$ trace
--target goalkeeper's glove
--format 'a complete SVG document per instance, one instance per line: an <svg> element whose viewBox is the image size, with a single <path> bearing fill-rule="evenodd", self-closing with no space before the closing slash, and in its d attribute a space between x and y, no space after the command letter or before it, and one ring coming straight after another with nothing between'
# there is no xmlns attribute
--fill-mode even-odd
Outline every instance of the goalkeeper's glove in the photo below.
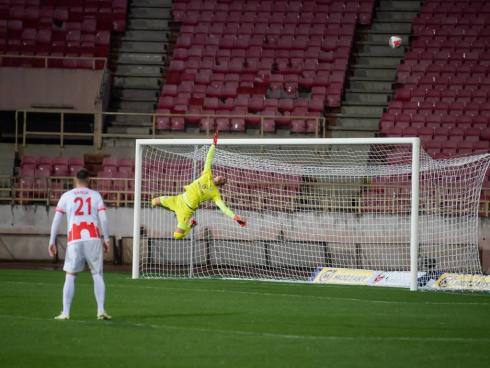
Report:
<svg viewBox="0 0 490 368"><path fill-rule="evenodd" d="M233 220L237 222L240 226L245 227L246 225L246 220L239 216L240 215L235 215L233 218Z"/></svg>
<svg viewBox="0 0 490 368"><path fill-rule="evenodd" d="M219 130L217 129L215 132L213 139L213 144L216 145L217 145L218 138L219 134Z"/></svg>

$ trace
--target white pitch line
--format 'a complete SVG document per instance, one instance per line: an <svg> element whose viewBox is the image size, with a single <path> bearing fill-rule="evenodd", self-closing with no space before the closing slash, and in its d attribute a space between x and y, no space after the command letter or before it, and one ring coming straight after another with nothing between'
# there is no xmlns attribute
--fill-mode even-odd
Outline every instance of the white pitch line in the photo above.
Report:
<svg viewBox="0 0 490 368"><path fill-rule="evenodd" d="M350 336L328 335L306 335L284 334L265 332L258 332L238 330L229 330L179 326L154 324L136 323L125 321L118 322L117 320L107 321L92 321L80 320L58 321L51 319L11 315L4 315L0 314L0 318L7 319L15 319L32 321L49 322L61 324L69 324L73 323L94 326L100 326L105 324L118 325L127 327L159 329L198 332L208 334L211 333L237 335L246 336L283 339L300 340L306 340L345 341L391 341L414 342L435 342L482 343L486 344L490 342L490 337L472 338L474 337L458 337L410 336Z"/></svg>
<svg viewBox="0 0 490 368"><path fill-rule="evenodd" d="M167 290L178 291L204 292L207 293L213 292L222 293L232 293L249 295L266 296L292 297L297 298L309 298L323 300L334 300L360 302L386 304L413 304L436 305L463 305L486 306L490 305L490 302L441 302L419 301L407 302L409 301L390 301L370 299L351 298L330 296L307 295L280 293L256 292L235 290L219 289L188 288L172 287L160 287L148 286L111 284L109 287L136 289ZM56 285L53 283L31 282L5 280L0 282L17 284L40 285Z"/></svg>

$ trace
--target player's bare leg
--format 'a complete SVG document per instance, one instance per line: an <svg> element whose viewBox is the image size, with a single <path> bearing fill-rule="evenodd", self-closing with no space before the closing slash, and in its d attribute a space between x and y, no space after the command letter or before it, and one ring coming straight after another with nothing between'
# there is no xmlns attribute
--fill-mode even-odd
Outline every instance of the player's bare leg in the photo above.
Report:
<svg viewBox="0 0 490 368"><path fill-rule="evenodd" d="M76 274L67 272L65 277L65 281L63 289L63 310L60 315L56 316L55 319L60 320L70 320L70 312L71 304L73 299L75 288L75 284Z"/></svg>

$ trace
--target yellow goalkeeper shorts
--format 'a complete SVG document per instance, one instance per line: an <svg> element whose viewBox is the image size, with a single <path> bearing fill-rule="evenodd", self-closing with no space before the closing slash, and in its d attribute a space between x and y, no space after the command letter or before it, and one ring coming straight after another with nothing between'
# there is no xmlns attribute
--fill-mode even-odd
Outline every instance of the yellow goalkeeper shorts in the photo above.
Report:
<svg viewBox="0 0 490 368"><path fill-rule="evenodd" d="M194 213L194 211L189 208L182 199L182 195L178 195L176 196L172 196L160 197L160 201L162 206L167 209L173 211L176 215L177 220L178 224L178 227L186 232L190 230L189 222Z"/></svg>

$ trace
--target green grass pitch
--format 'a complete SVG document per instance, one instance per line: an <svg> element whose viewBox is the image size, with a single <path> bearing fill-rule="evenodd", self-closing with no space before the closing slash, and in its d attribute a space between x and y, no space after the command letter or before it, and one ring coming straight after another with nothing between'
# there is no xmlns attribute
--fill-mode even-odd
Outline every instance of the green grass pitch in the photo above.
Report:
<svg viewBox="0 0 490 368"><path fill-rule="evenodd" d="M221 280L131 280L128 274L106 273L107 309L114 321L97 321L90 274L84 273L78 277L71 321L56 321L51 318L60 312L62 286L64 274L58 271L0 270L0 367L59 367L68 368L85 367L340 367L488 367L490 363L490 295L417 292L397 289Z"/></svg>

